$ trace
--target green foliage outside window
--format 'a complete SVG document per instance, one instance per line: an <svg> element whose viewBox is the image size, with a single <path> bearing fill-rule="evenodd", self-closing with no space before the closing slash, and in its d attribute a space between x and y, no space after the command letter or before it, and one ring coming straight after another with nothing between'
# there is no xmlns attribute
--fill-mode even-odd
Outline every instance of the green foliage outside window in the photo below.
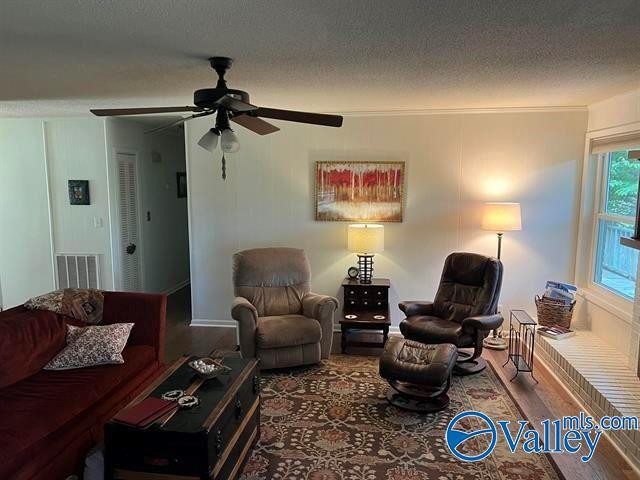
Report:
<svg viewBox="0 0 640 480"><path fill-rule="evenodd" d="M606 212L611 214L627 216L635 216L637 195L638 191L638 178L640 174L640 160L628 159L628 151L619 151L617 152L612 152L609 165L608 189L607 196Z"/></svg>

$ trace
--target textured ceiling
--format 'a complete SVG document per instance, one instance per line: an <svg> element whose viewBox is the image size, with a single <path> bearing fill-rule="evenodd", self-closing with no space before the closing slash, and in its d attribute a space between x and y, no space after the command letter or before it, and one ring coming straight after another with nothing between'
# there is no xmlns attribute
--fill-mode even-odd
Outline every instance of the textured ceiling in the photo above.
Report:
<svg viewBox="0 0 640 480"><path fill-rule="evenodd" d="M172 105L191 104L193 90L213 85L215 77L206 60L211 55L232 56L236 62L228 78L229 86L248 90L257 105L320 111L376 111L451 108L558 106L585 105L640 84L640 0L435 1L341 0L146 0L105 2L97 0L0 0L0 115L51 115L87 113L88 107Z"/></svg>

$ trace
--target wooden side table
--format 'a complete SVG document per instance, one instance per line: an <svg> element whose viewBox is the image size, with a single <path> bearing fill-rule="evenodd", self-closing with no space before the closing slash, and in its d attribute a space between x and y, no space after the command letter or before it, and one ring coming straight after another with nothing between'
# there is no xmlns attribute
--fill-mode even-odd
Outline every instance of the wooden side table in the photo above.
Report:
<svg viewBox="0 0 640 480"><path fill-rule="evenodd" d="M390 280L381 278L374 278L371 283L363 284L353 279L345 279L342 283L344 294L343 312L339 322L341 326L341 350L344 354L349 346L353 346L369 348L383 348L387 340L390 324L388 293L390 286ZM382 338L381 342L359 341L349 339L350 330L368 330L381 333Z"/></svg>

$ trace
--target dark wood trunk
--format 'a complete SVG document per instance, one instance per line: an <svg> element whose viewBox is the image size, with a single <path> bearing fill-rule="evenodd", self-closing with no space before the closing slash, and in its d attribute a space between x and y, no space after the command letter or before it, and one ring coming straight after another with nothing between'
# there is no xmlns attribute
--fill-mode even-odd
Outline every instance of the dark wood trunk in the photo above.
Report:
<svg viewBox="0 0 640 480"><path fill-rule="evenodd" d="M145 480L149 479L170 480L198 479L203 480L233 479L239 476L252 445L259 438L259 370L257 361L231 358L224 362L233 369L230 374L205 382L195 393L202 403L191 410L180 410L161 427L155 424L145 429L138 429L114 422L108 422L105 426L105 478L121 480ZM159 397L166 391L177 389L185 390L197 379L183 357L173 371L153 384L146 394ZM146 395L142 395L133 402L142 400Z"/></svg>

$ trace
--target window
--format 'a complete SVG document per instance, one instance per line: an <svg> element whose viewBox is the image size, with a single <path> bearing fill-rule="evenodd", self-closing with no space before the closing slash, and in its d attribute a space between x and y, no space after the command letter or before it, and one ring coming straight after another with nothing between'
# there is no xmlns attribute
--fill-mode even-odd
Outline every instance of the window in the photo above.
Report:
<svg viewBox="0 0 640 480"><path fill-rule="evenodd" d="M602 181L596 219L594 279L595 283L617 294L629 299L634 299L638 260L638 250L621 245L620 238L633 236L640 169L640 161L628 158L628 150L623 150L601 154L602 172Z"/></svg>

